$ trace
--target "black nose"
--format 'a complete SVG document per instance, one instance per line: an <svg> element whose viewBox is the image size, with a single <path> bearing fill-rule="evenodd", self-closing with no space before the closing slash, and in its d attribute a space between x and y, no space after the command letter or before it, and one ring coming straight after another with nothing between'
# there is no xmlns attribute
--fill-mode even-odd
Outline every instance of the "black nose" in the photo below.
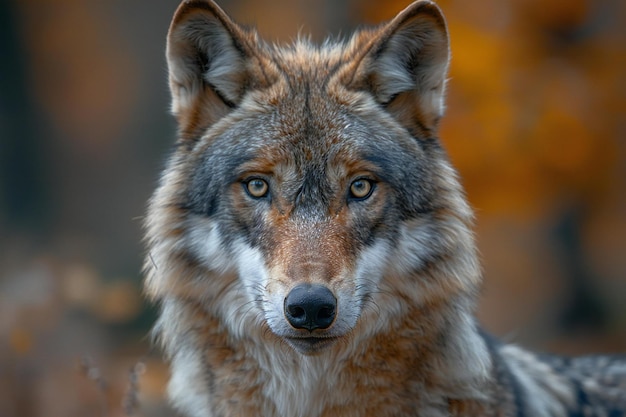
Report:
<svg viewBox="0 0 626 417"><path fill-rule="evenodd" d="M317 329L326 329L332 324L335 318L337 302L332 292L326 287L322 285L304 284L300 284L292 289L285 299L284 306L285 317L292 326L297 329L306 329L310 331Z"/></svg>

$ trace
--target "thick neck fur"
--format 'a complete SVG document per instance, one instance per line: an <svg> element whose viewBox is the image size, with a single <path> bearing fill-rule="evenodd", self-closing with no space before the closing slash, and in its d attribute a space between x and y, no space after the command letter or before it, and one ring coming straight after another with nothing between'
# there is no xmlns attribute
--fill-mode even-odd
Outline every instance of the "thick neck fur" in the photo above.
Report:
<svg viewBox="0 0 626 417"><path fill-rule="evenodd" d="M385 416L410 415L441 416L447 415L450 405L460 403L475 404L484 392L489 364L483 342L478 337L471 318L452 317L461 313L457 308L442 304L411 310L387 329L364 339L348 337L318 356L306 356L299 354L264 327L252 326L246 338L233 337L220 320L210 314L199 304L170 299L165 302L160 324L165 329L176 329L161 336L171 358L174 372L170 385L170 395L176 404L191 415L201 415L206 408L216 410L215 415L315 417L322 416ZM362 333L357 325L354 334Z"/></svg>

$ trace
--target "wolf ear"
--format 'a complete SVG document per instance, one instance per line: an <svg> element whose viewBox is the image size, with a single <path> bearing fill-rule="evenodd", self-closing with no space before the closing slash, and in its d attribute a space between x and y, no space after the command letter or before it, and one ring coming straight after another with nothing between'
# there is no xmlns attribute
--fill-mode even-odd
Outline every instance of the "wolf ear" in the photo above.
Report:
<svg viewBox="0 0 626 417"><path fill-rule="evenodd" d="M168 33L166 54L169 73L169 83L172 96L172 112L176 116L183 131L192 131L212 124L238 105L247 87L250 83L248 65L250 58L248 45L256 39L256 33L245 30L235 23L212 0L192 0L181 3L174 16Z"/></svg>
<svg viewBox="0 0 626 417"><path fill-rule="evenodd" d="M357 83L357 88L369 90L380 104L385 106L387 110L404 124L418 125L422 130L435 130L444 111L445 87L449 62L449 42L445 20L438 6L429 1L416 1L401 12L378 32L370 43L352 81Z"/></svg>

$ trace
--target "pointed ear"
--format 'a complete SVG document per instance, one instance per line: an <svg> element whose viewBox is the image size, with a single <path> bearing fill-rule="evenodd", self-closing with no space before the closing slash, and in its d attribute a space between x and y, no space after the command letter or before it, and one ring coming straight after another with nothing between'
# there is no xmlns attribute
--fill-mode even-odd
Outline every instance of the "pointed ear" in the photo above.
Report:
<svg viewBox="0 0 626 417"><path fill-rule="evenodd" d="M168 33L166 54L169 73L169 81L172 98L172 112L176 116L183 131L189 133L212 124L238 105L246 89L250 84L249 62L251 58L249 45L256 40L256 33L244 29L235 23L211 0L192 0L181 3L174 16Z"/></svg>
<svg viewBox="0 0 626 417"><path fill-rule="evenodd" d="M435 130L445 108L444 99L447 74L449 63L449 42L445 20L438 6L429 1L416 1L400 13L377 33L371 42L353 78L356 88L369 90L380 104L385 106L401 123L419 127L423 130Z"/></svg>

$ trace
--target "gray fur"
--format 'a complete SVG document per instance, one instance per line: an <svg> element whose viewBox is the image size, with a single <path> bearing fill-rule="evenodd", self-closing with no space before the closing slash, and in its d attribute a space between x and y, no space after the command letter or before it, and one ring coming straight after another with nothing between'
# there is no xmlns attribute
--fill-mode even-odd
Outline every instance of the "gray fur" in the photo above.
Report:
<svg viewBox="0 0 626 417"><path fill-rule="evenodd" d="M288 47L260 45L255 33L235 25L211 0L183 1L175 16L167 43L173 107L180 124L179 144L150 203L146 223L146 291L162 308L156 331L173 368L168 391L173 404L188 416L339 417L478 417L618 417L626 414L626 359L602 357L567 359L536 354L498 342L480 332L473 314L480 289L481 273L472 230L473 215L459 181L436 134L442 112L449 55L447 32L441 11L432 3L418 0L388 24L359 32L347 42L327 42L320 48L300 39ZM306 333L289 325L283 312L287 293L301 282L327 286L337 299L337 319L331 326ZM372 183L371 198L354 198L349 185L360 178ZM246 182L252 177L266 182L268 192L257 197L246 192ZM312 340L310 350L297 348L296 338Z"/></svg>

